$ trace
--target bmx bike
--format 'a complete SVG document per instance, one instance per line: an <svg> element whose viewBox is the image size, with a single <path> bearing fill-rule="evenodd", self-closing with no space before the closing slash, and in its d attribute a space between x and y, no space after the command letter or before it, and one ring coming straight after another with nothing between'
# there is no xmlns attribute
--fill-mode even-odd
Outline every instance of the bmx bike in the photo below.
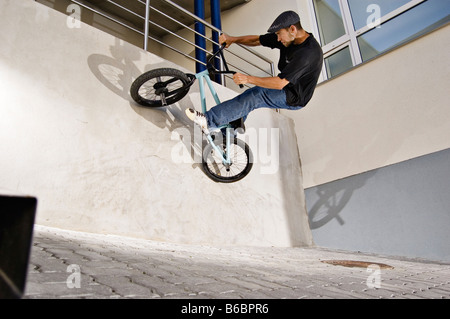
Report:
<svg viewBox="0 0 450 319"><path fill-rule="evenodd" d="M132 84L130 91L131 96L135 102L142 106L149 107L162 107L176 103L185 97L196 80L199 80L201 107L203 113L207 112L205 89L205 81L217 105L220 101L210 77L217 74L233 74L237 72L230 71L223 55L224 44L208 59L207 70L194 74L189 74L173 68L160 68L148 71L137 78ZM253 156L250 147L243 141L236 137L236 130L242 126L244 120L240 119L219 128L205 135L208 143L204 148L202 154L202 167L207 176L216 182L227 183L237 182L249 174L253 165ZM220 55L225 71L216 70L213 62Z"/></svg>

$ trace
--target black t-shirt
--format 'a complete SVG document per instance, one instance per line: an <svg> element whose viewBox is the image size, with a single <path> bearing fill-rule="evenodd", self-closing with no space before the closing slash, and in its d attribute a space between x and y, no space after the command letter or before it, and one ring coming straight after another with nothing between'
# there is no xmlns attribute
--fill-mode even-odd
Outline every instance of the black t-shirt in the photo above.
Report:
<svg viewBox="0 0 450 319"><path fill-rule="evenodd" d="M292 43L289 47L285 47L282 43L277 41L277 35L273 33L260 35L260 43L264 46L280 50L280 58L278 67L281 72L278 76L283 79L287 79L290 83L284 88L287 96L287 103L292 106L306 106L312 97L319 77L322 69L323 61L323 53L321 47L312 34L302 43L298 45Z"/></svg>

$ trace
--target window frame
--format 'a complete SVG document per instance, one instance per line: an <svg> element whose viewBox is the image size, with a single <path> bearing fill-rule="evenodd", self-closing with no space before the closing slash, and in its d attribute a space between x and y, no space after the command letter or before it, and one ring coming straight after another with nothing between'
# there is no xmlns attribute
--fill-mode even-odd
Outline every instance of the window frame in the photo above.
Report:
<svg viewBox="0 0 450 319"><path fill-rule="evenodd" d="M378 27L378 25L366 25L359 29L355 29L348 0L338 0L342 15L343 22L346 34L326 45L322 47L324 55L324 60L348 46L349 48L353 67L363 63L363 61L358 42L358 37ZM406 12L416 6L426 1L427 0L410 0L409 2L385 15L381 17L379 26L389 21ZM314 4L314 0L309 0L308 3L309 11L312 23L312 32L321 44L322 42L320 35L316 13L316 9ZM328 75L325 64L322 69L321 78L318 80L325 81L334 77Z"/></svg>

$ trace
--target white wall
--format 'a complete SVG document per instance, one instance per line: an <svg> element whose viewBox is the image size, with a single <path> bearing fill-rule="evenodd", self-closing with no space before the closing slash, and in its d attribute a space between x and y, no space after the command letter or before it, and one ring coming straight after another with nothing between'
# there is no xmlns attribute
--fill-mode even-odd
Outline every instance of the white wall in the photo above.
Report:
<svg viewBox="0 0 450 319"><path fill-rule="evenodd" d="M448 83L450 83L450 63L447 52L450 44L450 28L448 25L361 66L339 77L320 85L308 106L299 112L282 111L282 114L291 117L295 121L304 178L304 187L307 188L438 151L450 148L450 116Z"/></svg>
<svg viewBox="0 0 450 319"><path fill-rule="evenodd" d="M228 185L214 183L205 176L198 164L199 140L189 138L195 130L184 114L184 109L193 106L198 97L197 85L184 101L166 109L147 109L139 107L130 99L128 91L133 79L145 70L173 64L84 24L79 28L68 28L66 16L31 0L14 1L0 0L0 7L0 132L0 193L36 196L38 200L37 224L82 231L123 235L172 242L235 245L294 246L312 244L305 207L293 122L284 116L265 110L255 112L249 119L249 133L245 136L251 144L256 160L253 170L242 182ZM268 132L275 132L271 145L280 149L280 153L263 154L263 135ZM219 96L223 99L234 97L236 92L219 88Z"/></svg>

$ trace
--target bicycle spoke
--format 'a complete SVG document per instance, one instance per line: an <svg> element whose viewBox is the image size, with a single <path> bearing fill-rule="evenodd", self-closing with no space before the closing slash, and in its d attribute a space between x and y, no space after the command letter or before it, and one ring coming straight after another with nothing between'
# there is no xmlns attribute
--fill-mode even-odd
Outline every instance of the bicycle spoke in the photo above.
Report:
<svg viewBox="0 0 450 319"><path fill-rule="evenodd" d="M231 164L225 164L221 154L217 154L213 149L206 160L206 164L211 173L219 177L224 178L228 178L230 179L241 174L241 173L245 171L248 166L249 159L244 149L239 146L233 143L231 146L230 160L231 158Z"/></svg>
<svg viewBox="0 0 450 319"><path fill-rule="evenodd" d="M172 69L155 69L144 74L134 82L130 91L132 96L135 101L142 105L153 106L163 106L175 103L185 96L189 90L190 78L180 71Z"/></svg>

